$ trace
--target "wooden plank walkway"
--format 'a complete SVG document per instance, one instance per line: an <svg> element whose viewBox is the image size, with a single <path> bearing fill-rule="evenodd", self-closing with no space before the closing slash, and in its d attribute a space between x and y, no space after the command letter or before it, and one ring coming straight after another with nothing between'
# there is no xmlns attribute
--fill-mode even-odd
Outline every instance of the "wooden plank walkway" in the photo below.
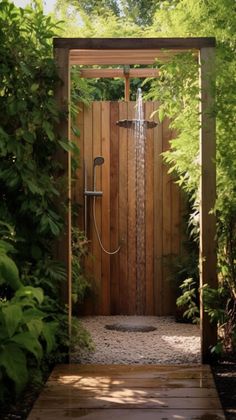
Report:
<svg viewBox="0 0 236 420"><path fill-rule="evenodd" d="M73 364L69 365L56 365L44 389L35 404L27 420L60 420L64 419L97 420L162 420L220 420L225 419L221 405L218 397L210 367L206 365L173 366L155 365L83 365Z"/></svg>

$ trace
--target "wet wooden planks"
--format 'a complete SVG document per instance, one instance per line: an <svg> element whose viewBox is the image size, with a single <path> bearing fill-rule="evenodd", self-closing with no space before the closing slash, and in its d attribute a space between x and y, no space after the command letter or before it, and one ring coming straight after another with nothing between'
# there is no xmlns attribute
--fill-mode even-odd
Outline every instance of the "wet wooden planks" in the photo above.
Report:
<svg viewBox="0 0 236 420"><path fill-rule="evenodd" d="M185 420L189 419L220 420L225 418L218 397L210 367L205 365L177 366L149 365L145 366L109 365L82 365L59 365L55 367L43 391L34 406L27 420L75 419L96 420L120 419L125 420L141 420L178 419Z"/></svg>

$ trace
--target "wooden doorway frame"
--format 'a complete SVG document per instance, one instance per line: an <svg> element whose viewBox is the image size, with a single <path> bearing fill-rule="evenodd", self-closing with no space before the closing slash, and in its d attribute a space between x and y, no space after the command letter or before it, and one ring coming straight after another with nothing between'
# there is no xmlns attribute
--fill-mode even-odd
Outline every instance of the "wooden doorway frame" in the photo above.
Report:
<svg viewBox="0 0 236 420"><path fill-rule="evenodd" d="M199 136L200 146L200 164L201 168L200 191L200 255L199 259L200 275L200 288L205 284L215 288L217 284L216 263L216 221L212 209L214 209L216 196L216 170L215 166L216 138L215 119L213 111L214 101L215 59L215 38L99 38L54 38L54 55L58 70L59 76L62 82L56 93L56 98L63 116L57 128L60 135L70 138L70 117L69 113L70 93L70 66L74 64L92 65L97 64L152 64L156 59L167 60L176 53L187 51L192 51L198 56L199 64L200 110L199 114L200 122ZM58 157L64 168L67 179L67 188L68 210L66 217L66 231L58 244L58 258L65 263L67 270L67 283L64 293L64 299L68 306L69 318L69 326L71 322L71 179L70 175L71 169L71 160L70 153L63 151ZM215 345L217 338L217 327L210 324L208 316L204 311L201 291L200 298L201 358L203 363L208 362L210 357L210 347Z"/></svg>

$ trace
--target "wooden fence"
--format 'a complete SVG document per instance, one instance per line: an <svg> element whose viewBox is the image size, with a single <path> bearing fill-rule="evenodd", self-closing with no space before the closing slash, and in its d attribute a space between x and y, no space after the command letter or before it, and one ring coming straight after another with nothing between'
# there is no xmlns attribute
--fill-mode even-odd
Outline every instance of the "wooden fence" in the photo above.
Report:
<svg viewBox="0 0 236 420"><path fill-rule="evenodd" d="M134 171L135 151L133 136L133 130L116 126L117 120L134 118L135 102L93 102L89 109L81 105L77 123L80 133L80 137L76 139L80 149L80 167L77 174L77 179L73 189L73 201L79 203L80 209L77 224L84 230L84 164L87 169L88 189L93 190L93 161L96 156L103 156L104 164L96 168L97 177L95 189L103 191L103 196L96 199L96 212L98 227L104 247L113 250L121 243L121 248L119 254L108 256L101 250L94 229L92 209L92 198L88 198L88 234L91 256L85 260L85 269L93 284L93 296L87 299L82 309L83 313L90 314L108 315L115 314L137 314L137 249L138 244L136 238L136 192ZM169 141L174 137L166 119L154 129L147 130L145 168L146 166L145 193L145 250L144 275L142 281L142 301L138 314L151 315L169 315L175 313L175 294L174 279L170 280L170 266L174 257L180 255L182 231L181 220L182 209L180 193L178 188L169 175L167 166L163 162L161 153L169 148ZM145 109L145 118L149 119L153 111L157 108L157 103L147 102L143 105Z"/></svg>

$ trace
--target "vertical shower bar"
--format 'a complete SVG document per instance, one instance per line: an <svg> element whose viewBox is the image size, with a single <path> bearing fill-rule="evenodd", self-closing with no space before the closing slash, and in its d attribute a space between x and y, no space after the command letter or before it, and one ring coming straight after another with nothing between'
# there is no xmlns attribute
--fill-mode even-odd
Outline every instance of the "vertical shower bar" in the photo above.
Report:
<svg viewBox="0 0 236 420"><path fill-rule="evenodd" d="M85 161L84 164L84 225L85 237L87 237L87 193L86 195L87 187L87 169Z"/></svg>

